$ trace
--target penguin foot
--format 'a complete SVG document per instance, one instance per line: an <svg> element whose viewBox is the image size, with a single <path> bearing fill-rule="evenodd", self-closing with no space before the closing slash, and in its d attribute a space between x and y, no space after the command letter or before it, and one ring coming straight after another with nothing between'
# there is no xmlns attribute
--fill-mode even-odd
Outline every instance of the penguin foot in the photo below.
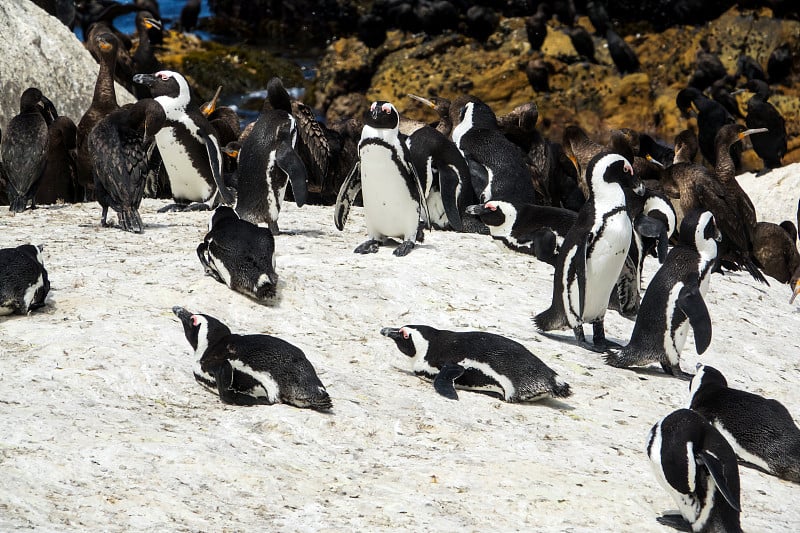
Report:
<svg viewBox="0 0 800 533"><path fill-rule="evenodd" d="M678 514L665 514L657 518L657 521L662 524L673 528L679 531L689 532L693 532L691 525L682 515Z"/></svg>
<svg viewBox="0 0 800 533"><path fill-rule="evenodd" d="M371 239L366 241L357 247L354 251L354 253L364 254L373 253L377 253L379 249L380 245L379 240Z"/></svg>
<svg viewBox="0 0 800 533"><path fill-rule="evenodd" d="M172 203L174 204L169 204L157 210L157 213L175 212L180 211L184 211L188 205L182 204Z"/></svg>
<svg viewBox="0 0 800 533"><path fill-rule="evenodd" d="M691 381L694 376L693 374L687 373L682 370L679 365L673 365L661 363L662 368L666 374L671 375L685 381Z"/></svg>
<svg viewBox="0 0 800 533"><path fill-rule="evenodd" d="M402 243L393 251L393 255L400 257L408 255L415 246L415 242L408 240Z"/></svg>
<svg viewBox="0 0 800 533"><path fill-rule="evenodd" d="M212 210L208 204L200 202L194 202L185 207L181 210L186 212L197 211L207 211Z"/></svg>

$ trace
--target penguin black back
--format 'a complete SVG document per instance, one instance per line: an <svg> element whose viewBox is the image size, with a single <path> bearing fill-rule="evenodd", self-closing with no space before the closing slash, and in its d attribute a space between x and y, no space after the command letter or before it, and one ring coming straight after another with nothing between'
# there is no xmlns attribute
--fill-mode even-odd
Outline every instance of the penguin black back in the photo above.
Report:
<svg viewBox="0 0 800 533"><path fill-rule="evenodd" d="M35 309L44 306L46 297L50 289L48 274L44 266L42 255L42 246L36 246L28 244L12 248L0 249L0 315L17 314L24 315Z"/></svg>

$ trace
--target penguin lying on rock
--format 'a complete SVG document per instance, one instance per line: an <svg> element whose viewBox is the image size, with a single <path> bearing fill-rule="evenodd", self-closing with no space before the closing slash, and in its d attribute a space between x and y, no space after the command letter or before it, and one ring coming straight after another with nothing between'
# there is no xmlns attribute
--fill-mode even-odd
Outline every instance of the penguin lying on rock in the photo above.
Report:
<svg viewBox="0 0 800 533"><path fill-rule="evenodd" d="M41 251L44 247L27 244L13 248L0 249L0 315L18 314L23 315L33 310L44 306L46 297L50 287L47 271L44 267Z"/></svg>
<svg viewBox="0 0 800 533"><path fill-rule="evenodd" d="M319 410L329 410L332 406L331 400L313 367L299 348L281 339L267 335L244 335L232 334L229 328L215 318L204 314L193 314L183 307L175 306L172 310L181 321L185 335L199 360L194 372L195 379L202 385L218 392L221 400L228 404L247 405L285 403L298 407Z"/></svg>
<svg viewBox="0 0 800 533"><path fill-rule="evenodd" d="M197 249L198 256L207 274L233 290L259 300L271 298L276 295L278 276L275 272L274 237L268 228L260 227L239 218L235 211L227 206L220 206L215 210L209 225L209 230L204 239Z"/></svg>
<svg viewBox="0 0 800 533"><path fill-rule="evenodd" d="M682 531L740 533L740 489L738 465L734 451L722 435L698 413L688 409L680 409L670 414L653 426L648 436L646 451L658 481L670 495L678 506L681 514L666 514L658 518L658 522Z"/></svg>
<svg viewBox="0 0 800 533"><path fill-rule="evenodd" d="M455 387L471 390L487 391L497 393L507 402L531 402L547 397L567 397L571 395L570 387L552 370L521 344L499 335L482 332L457 332L436 329L426 325L407 325L400 328L382 328L381 334L392 339L403 354L412 358L413 371L418 375L434 380L434 388L440 394L450 399L458 399Z"/></svg>
<svg viewBox="0 0 800 533"><path fill-rule="evenodd" d="M659 362L666 373L687 379L691 377L680 369L680 354L685 343L689 325L693 328L697 353L702 354L710 344L712 331L710 316L703 298L708 288L710 274L716 263L717 243L722 237L713 217L709 211L693 210L686 214L681 224L680 243L670 251L664 263L652 278L645 293L629 343L622 348L609 350L605 358L607 364L621 368L644 365L653 362Z"/></svg>
<svg viewBox="0 0 800 533"><path fill-rule="evenodd" d="M728 387L725 377L715 368L698 364L696 373L691 382L689 408L704 416L726 439L740 459L776 476L800 484L800 431L785 406L775 400Z"/></svg>

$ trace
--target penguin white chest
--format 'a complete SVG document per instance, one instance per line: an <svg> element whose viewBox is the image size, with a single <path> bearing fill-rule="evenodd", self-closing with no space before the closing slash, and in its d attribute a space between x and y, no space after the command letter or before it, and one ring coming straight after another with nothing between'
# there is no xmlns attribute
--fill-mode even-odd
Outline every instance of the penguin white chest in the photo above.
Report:
<svg viewBox="0 0 800 533"><path fill-rule="evenodd" d="M212 194L213 190L196 166L199 162L193 161L198 157L188 152L186 144L178 140L175 128L164 127L156 135L156 140L163 162L168 174L173 197L177 199L183 199L191 201L200 202L207 200Z"/></svg>
<svg viewBox="0 0 800 533"><path fill-rule="evenodd" d="M582 317L584 321L591 321L603 315L608 305L611 292L624 264L631 242L632 228L630 220L626 212L623 210L605 219L594 232L596 236L594 240L587 245L585 297Z"/></svg>
<svg viewBox="0 0 800 533"><path fill-rule="evenodd" d="M386 146L375 144L369 144L362 147L360 151L363 201L367 228L371 238L391 237L414 241L419 223L419 203L413 199L409 190L404 172L395 162L393 151Z"/></svg>

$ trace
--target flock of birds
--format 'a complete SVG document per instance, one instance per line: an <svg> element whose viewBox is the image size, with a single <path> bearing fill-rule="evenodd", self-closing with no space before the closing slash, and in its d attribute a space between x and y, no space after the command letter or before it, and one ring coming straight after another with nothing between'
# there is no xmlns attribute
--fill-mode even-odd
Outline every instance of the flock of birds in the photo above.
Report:
<svg viewBox="0 0 800 533"><path fill-rule="evenodd" d="M291 99L279 79L272 79L259 118L241 132L236 114L213 101L192 106L189 85L180 73L158 69L148 44L150 30L162 27L149 13L138 13L139 43L127 75L119 67L126 48L106 20L87 28L87 45L101 63L93 99L77 126L34 86L20 96L20 113L5 126L0 147L2 177L11 211L20 213L39 204L95 198L101 207L101 224L109 227L108 208L116 212L119 228L139 234L146 229L137 210L144 195L174 198L169 210L213 210L209 230L196 252L207 274L230 288L262 302L274 298L277 290L274 251L280 211L291 183L291 199L301 206L309 200L333 204L334 225L342 230L352 205L362 203L369 238L354 250L370 254L398 240L394 256L410 254L429 228L487 234L517 252L529 254L554 267L552 306L533 317L539 332L603 353L609 366L628 367L659 363L665 372L691 381L691 408L673 412L652 428L646 449L660 480L682 512L659 518L663 523L692 531L741 531L737 457L782 478L800 482L800 431L781 403L729 387L718 370L700 365L694 375L682 371L679 358L691 326L699 355L712 340L711 316L703 300L712 272L744 269L760 283L770 277L800 294L800 258L794 221L775 224L759 221L752 203L736 181L740 142L748 136L767 170L779 166L787 148L784 121L767 100L770 88L754 66L743 60L736 76L709 68L705 49L698 54L698 71L676 100L679 111L697 113L698 136L686 129L670 147L634 130L613 131L609 145L599 144L577 126L567 127L560 143L545 139L537 130L537 105L528 103L499 118L483 101L469 94L450 100L409 95L439 114L431 125L403 119L391 102L377 101L362 115L332 126L317 122L310 108ZM200 363L193 372L198 382L218 393L221 401L242 405L284 403L327 411L333 403L302 350L269 335L237 335L215 317L173 308ZM457 400L456 388L492 391L511 403L571 395L570 386L519 342L483 332L451 332L421 324L381 329L411 361L415 373L431 378L438 394ZM49 282L40 247L27 244L0 250L0 314L25 314L46 304ZM738 80L746 75L745 88L753 93L742 125L719 101L720 87ZM603 319L609 307L636 322L628 345L621 346L605 338ZM141 98L134 104L117 106L113 81L121 73ZM642 294L642 267L650 255L662 263ZM575 340L549 333L571 328ZM582 325L592 324L592 342L587 341ZM706 164L695 162L699 150ZM713 100L702 92L712 87Z"/></svg>

